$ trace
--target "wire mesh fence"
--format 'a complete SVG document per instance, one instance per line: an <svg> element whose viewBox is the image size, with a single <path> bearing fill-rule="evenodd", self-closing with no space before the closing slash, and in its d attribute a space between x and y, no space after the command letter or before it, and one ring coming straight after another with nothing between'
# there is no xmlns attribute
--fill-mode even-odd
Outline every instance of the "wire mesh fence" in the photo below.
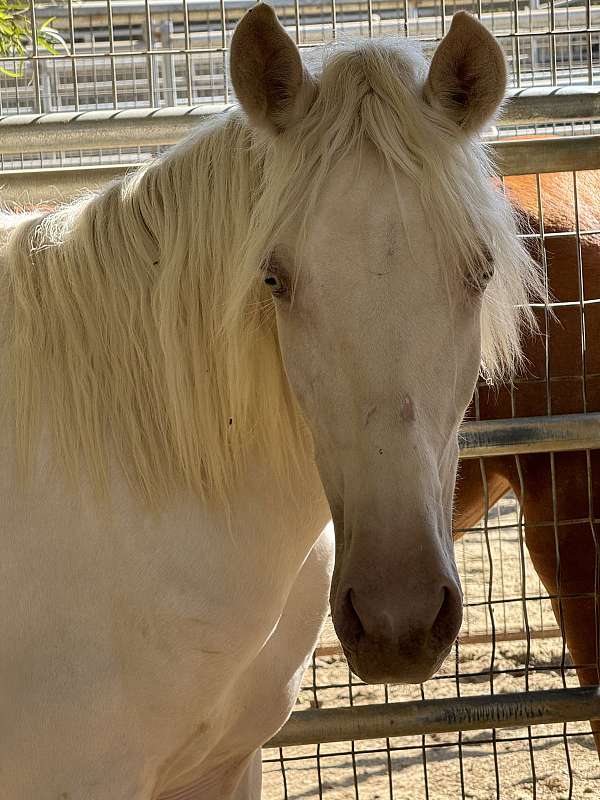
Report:
<svg viewBox="0 0 600 800"><path fill-rule="evenodd" d="M409 800L449 797L516 800L527 798L582 798L595 796L600 769L589 723L568 723L502 731L487 730L467 733L443 734L265 750L265 797L274 800L281 798L398 798ZM454 651L436 677L423 686L366 686L348 670L344 657L334 650L331 636L313 658L298 701L298 708L318 708L423 699L434 699L579 686L574 662L566 649L548 596L527 553L517 498L509 495L493 507L486 521L464 532L455 549L465 596L465 613L462 633Z"/></svg>
<svg viewBox="0 0 600 800"><path fill-rule="evenodd" d="M231 33L250 0L129 0L122 2L88 0L51 3L31 0L27 14L32 30L44 23L51 24L53 55L33 37L27 53L0 61L0 114L6 114L99 108L150 107L181 104L228 103L232 97L226 55ZM422 40L429 51L445 32L452 14L461 9L477 14L496 35L508 58L512 86L553 85L568 83L592 84L600 74L600 7L591 0L497 0L454 2L430 0L385 0L310 2L303 0L275 0L278 16L304 50L345 36L414 37Z"/></svg>
<svg viewBox="0 0 600 800"><path fill-rule="evenodd" d="M498 502L480 523L464 531L455 548L465 596L465 615L460 639L438 676L420 687L392 686L366 686L351 673L329 635L315 654L298 701L298 707L327 708L331 706L470 696L520 691L546 690L578 685L577 667L586 666L571 659L552 608L551 600L527 553L521 509L514 495L509 494ZM492 730L290 748L265 751L266 798L408 798L517 798L583 798L596 795L600 769L589 723L569 723L503 731ZM584 591L577 596L561 594L562 602L583 600ZM595 635L594 626L587 632L592 639Z"/></svg>
<svg viewBox="0 0 600 800"><path fill-rule="evenodd" d="M233 29L251 0L118 0L47 3L31 0L25 12L31 31L48 24L51 34L52 54L33 37L24 54L0 61L0 117L73 111L159 108L176 106L225 107L234 100L228 73L227 50ZM527 0L477 0L462 3L427 0L368 0L364 3L351 0L311 3L299 0L275 0L277 13L310 62L313 47L345 37L413 37L421 40L425 50L431 54L456 10L465 9L479 16L499 40L508 59L511 87L524 87L596 84L600 77L600 6L590 0ZM139 162L158 154L161 148L138 145L65 152L58 150L6 155L0 150L0 170L38 169ZM511 122L489 132L490 137L590 134L600 132L600 113L591 117Z"/></svg>

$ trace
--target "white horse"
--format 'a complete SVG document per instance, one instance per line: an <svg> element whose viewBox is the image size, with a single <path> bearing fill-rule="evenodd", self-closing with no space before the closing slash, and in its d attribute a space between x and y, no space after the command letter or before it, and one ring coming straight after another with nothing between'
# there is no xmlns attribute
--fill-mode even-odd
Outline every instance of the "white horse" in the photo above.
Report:
<svg viewBox="0 0 600 800"><path fill-rule="evenodd" d="M437 669L457 634L461 618L461 594L451 546L451 511L457 461L457 431L481 365L490 377L512 369L519 358L519 329L528 322L527 297L539 289L539 275L517 239L510 208L494 187L478 131L493 117L505 92L505 60L492 36L467 14L456 15L429 68L413 45L364 42L331 51L314 77L303 67L298 51L268 6L259 4L242 19L232 41L231 72L241 106L215 119L166 155L104 190L51 213L4 220L1 272L0 574L0 799L5 800L243 800L260 797L260 747L285 722L326 612L335 548L323 528L332 514L337 538L331 602L335 624L353 669L368 681L422 681Z"/></svg>

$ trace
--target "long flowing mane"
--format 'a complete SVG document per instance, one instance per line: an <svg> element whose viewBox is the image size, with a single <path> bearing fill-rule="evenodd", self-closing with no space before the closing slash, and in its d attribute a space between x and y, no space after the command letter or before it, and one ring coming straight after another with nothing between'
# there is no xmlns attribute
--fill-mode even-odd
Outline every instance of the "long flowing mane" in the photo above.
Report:
<svg viewBox="0 0 600 800"><path fill-rule="evenodd" d="M225 113L165 155L96 195L87 196L56 211L29 218L6 232L1 264L2 322L1 358L5 405L15 415L18 450L24 467L31 465L42 420L56 438L59 455L75 476L85 467L96 485L107 486L112 454L117 458L133 486L149 499L167 496L184 484L206 497L224 497L249 458L263 451L283 473L306 444L303 427L284 374L270 302L259 278L261 266L285 221L298 214L307 224L326 176L339 158L368 142L382 155L392 175L400 169L417 180L447 267L470 274L490 251L496 255L494 276L485 294L482 322L484 372L491 378L512 372L520 357L520 328L531 321L527 300L542 289L539 272L518 241L510 207L492 185L484 146L460 137L456 128L421 99L427 64L413 46L362 42L325 54L316 98L306 118L273 142L257 140L239 109Z"/></svg>

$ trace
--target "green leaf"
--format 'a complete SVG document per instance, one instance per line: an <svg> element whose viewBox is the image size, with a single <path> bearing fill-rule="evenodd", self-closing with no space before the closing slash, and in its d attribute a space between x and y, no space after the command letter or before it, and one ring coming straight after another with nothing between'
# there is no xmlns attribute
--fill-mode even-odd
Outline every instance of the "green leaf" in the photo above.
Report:
<svg viewBox="0 0 600 800"><path fill-rule="evenodd" d="M36 38L37 44L45 49L46 51L52 55L58 55L59 53L52 41L44 37L43 32L40 32Z"/></svg>
<svg viewBox="0 0 600 800"><path fill-rule="evenodd" d="M23 77L24 71L23 67L20 68L22 69L18 72L13 71L4 67L0 66L0 73L1 73L9 77L15 78L19 78Z"/></svg>
<svg viewBox="0 0 600 800"><path fill-rule="evenodd" d="M23 0L0 0L0 58L10 58L16 56L23 56L27 54L27 46L35 39L39 47L51 55L59 55L53 36L45 35L51 31L51 26L56 18L46 19L38 26L36 31L32 31L29 16L29 4ZM24 64L20 65L18 72L0 65L0 72L15 77L21 77L24 71Z"/></svg>

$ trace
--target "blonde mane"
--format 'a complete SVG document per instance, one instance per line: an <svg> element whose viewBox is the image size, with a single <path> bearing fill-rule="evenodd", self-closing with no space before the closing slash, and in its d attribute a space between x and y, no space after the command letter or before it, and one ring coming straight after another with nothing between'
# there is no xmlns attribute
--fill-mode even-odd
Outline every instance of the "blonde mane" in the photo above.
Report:
<svg viewBox="0 0 600 800"><path fill-rule="evenodd" d="M495 273L484 299L482 368L489 378L510 374L520 360L520 328L533 322L527 302L542 291L540 273L518 241L511 209L491 183L489 166L482 144L461 138L456 127L422 101L426 63L413 47L363 41L326 55L315 102L303 120L273 142L257 141L239 109L222 115L165 155L98 194L11 227L1 256L2 370L4 401L15 414L18 452L24 469L31 465L42 420L54 436L60 457L75 477L84 467L97 487L109 485L111 456L115 455L133 487L152 503L187 485L206 499L226 498L236 477L257 453L267 454L277 471L285 473L307 442L283 369L270 302L260 279L260 269L286 220L296 213L308 220L330 168L343 156L368 141L384 157L392 175L400 169L417 181L448 268L474 274L489 251L496 254Z"/></svg>

